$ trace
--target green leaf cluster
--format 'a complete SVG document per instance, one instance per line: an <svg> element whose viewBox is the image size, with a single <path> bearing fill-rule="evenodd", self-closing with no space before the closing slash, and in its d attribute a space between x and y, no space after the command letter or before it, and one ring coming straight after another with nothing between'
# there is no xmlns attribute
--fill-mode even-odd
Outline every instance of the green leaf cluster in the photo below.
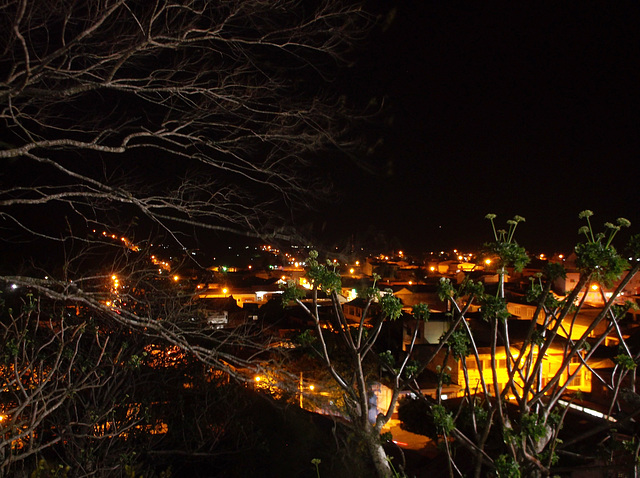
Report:
<svg viewBox="0 0 640 478"><path fill-rule="evenodd" d="M496 472L495 476L498 478L520 478L521 475L518 463L514 461L512 457L503 454L498 457L494 462L496 468Z"/></svg>
<svg viewBox="0 0 640 478"><path fill-rule="evenodd" d="M283 307L286 307L288 303L292 301L295 302L304 298L306 294L305 290L302 288L297 286L293 281L289 281L285 287L283 293L281 297Z"/></svg>
<svg viewBox="0 0 640 478"><path fill-rule="evenodd" d="M468 356L470 352L469 351L470 340L468 335L466 331L460 329L453 332L450 336L447 342L447 345L452 355L457 359Z"/></svg>
<svg viewBox="0 0 640 478"><path fill-rule="evenodd" d="M455 423L452 415L443 405L437 404L432 406L432 413L434 424L439 432L446 435L450 434L455 428Z"/></svg>
<svg viewBox="0 0 640 478"><path fill-rule="evenodd" d="M308 329L297 335L294 339L294 341L298 346L303 348L311 346L317 339L312 333L311 330Z"/></svg>
<svg viewBox="0 0 640 478"><path fill-rule="evenodd" d="M626 370L631 370L635 369L637 365L631 356L625 353L621 353L614 357L613 361L617 364Z"/></svg>
<svg viewBox="0 0 640 478"><path fill-rule="evenodd" d="M470 431L474 420L477 428L482 429L487 425L489 418L489 412L480 405L480 400L476 398L473 403L461 408L459 417L457 421L459 429L463 428Z"/></svg>
<svg viewBox="0 0 640 478"><path fill-rule="evenodd" d="M402 314L402 304L401 300L397 297L393 295L393 292L390 288L385 290L386 293L381 296L379 302L382 312L383 316L391 320L395 320L399 318Z"/></svg>
<svg viewBox="0 0 640 478"><path fill-rule="evenodd" d="M491 222L495 240L485 244L485 249L489 254L497 256L499 267L513 267L518 272L523 270L530 260L525 249L517 244L514 239L514 234L518 224L525 221L524 217L517 215L512 219L507 221L508 230L496 230L494 219L496 218L496 214L488 214L484 217Z"/></svg>
<svg viewBox="0 0 640 478"><path fill-rule="evenodd" d="M421 367L421 363L419 361L415 360L411 360L406 366L404 370L404 375L408 378L415 375Z"/></svg>
<svg viewBox="0 0 640 478"><path fill-rule="evenodd" d="M430 315L429 305L423 303L419 303L412 307L412 313L415 319L419 321L428 322Z"/></svg>
<svg viewBox="0 0 640 478"><path fill-rule="evenodd" d="M334 290L339 291L341 290L341 278L339 274L336 270L337 264L333 263L328 260L325 264L321 264L317 259L318 255L317 251L311 250L307 262L307 272L306 276L310 281L312 285L326 292L330 292Z"/></svg>
<svg viewBox="0 0 640 478"><path fill-rule="evenodd" d="M546 426L541 418L536 414L525 414L521 416L520 425L520 436L526 438L530 438L535 442L539 440L545 436L547 432Z"/></svg>
<svg viewBox="0 0 640 478"><path fill-rule="evenodd" d="M611 223L605 223L605 227L609 229L609 234L601 233L594 233L590 218L594 214L589 209L579 213L579 218L587 220L587 225L580 228L578 232L586 237L586 242L579 244L574 248L577 256L576 265L583 274L592 274L594 279L607 285L617 280L628 267L627 261L622 258L611 244L613 239L621 227L627 227L631 224L626 218L618 218L615 225ZM632 240L629 247L633 249L632 254L640 252L640 239Z"/></svg>
<svg viewBox="0 0 640 478"><path fill-rule="evenodd" d="M560 278L566 278L567 275L565 267L560 263L551 262L546 264L543 268L542 272L544 277L548 280L553 281Z"/></svg>
<svg viewBox="0 0 640 478"><path fill-rule="evenodd" d="M487 253L497 256L499 267L512 267L519 272L523 270L526 265L530 262L530 259L526 252L525 248L514 242L492 242L490 243L485 243L484 247Z"/></svg>
<svg viewBox="0 0 640 478"><path fill-rule="evenodd" d="M386 365L390 368L393 369L395 366L395 358L390 350L386 350L386 351L379 353L379 358L382 363Z"/></svg>
<svg viewBox="0 0 640 478"><path fill-rule="evenodd" d="M575 251L577 256L576 265L581 272L587 274L593 274L593 279L602 283L609 285L619 278L628 267L628 263L617 252L613 246L607 246L599 241L594 242L581 243L575 246Z"/></svg>
<svg viewBox="0 0 640 478"><path fill-rule="evenodd" d="M485 320L490 321L496 318L502 322L509 318L511 315L508 311L506 302L503 298L490 295L485 295L480 299L481 306L480 310L482 318Z"/></svg>

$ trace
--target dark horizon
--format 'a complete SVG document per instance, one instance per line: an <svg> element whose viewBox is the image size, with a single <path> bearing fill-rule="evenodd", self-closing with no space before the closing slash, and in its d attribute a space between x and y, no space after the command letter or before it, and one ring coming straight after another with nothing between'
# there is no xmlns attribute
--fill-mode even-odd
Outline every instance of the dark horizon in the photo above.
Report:
<svg viewBox="0 0 640 478"><path fill-rule="evenodd" d="M373 229L408 249L453 247L466 248L491 240L490 226L483 218L488 213L498 214L497 225L517 215L526 217L515 238L530 250L568 250L579 240L578 228L585 224L577 216L584 209L593 210L596 230L622 216L632 221L631 231L640 231L634 162L638 149L638 109L637 94L640 33L633 23L637 7L625 4L514 5L493 8L476 4L442 4L438 2L396 2L382 6L372 2L390 21L388 30L377 29L352 72L350 91L356 96L386 99L377 152L369 158L374 174L346 165L343 176L335 180L343 200L313 216L314 228L320 236L338 241Z"/></svg>

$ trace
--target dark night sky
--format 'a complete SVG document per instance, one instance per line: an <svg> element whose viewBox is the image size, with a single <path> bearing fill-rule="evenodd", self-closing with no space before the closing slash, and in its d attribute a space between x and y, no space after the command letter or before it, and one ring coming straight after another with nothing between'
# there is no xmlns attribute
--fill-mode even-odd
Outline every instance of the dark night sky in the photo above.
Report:
<svg viewBox="0 0 640 478"><path fill-rule="evenodd" d="M485 213L497 213L499 223L519 214L527 219L516 238L533 252L565 250L578 240L579 211L591 208L597 226L621 216L632 221L632 232L640 232L640 217L637 200L638 104L640 36L638 6L620 2L563 2L554 6L513 2L500 6L487 6L479 2L397 1L395 18L386 32L377 31L354 72L350 85L364 95L385 95L387 124L380 131L384 142L373 159L378 176L360 173L348 178L348 193L327 218L326 232L361 237L366 230L383 231L402 248L420 250L475 247L490 239Z"/></svg>

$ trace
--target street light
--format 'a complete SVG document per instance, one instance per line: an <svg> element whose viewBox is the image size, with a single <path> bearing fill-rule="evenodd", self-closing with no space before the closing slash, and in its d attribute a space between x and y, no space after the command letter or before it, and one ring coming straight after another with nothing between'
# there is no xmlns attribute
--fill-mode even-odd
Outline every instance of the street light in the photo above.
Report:
<svg viewBox="0 0 640 478"><path fill-rule="evenodd" d="M303 372L300 372L299 387L299 405L302 410L303 408L303 403L304 387L303 376ZM306 388L310 391L313 391L316 387L312 384L311 384Z"/></svg>

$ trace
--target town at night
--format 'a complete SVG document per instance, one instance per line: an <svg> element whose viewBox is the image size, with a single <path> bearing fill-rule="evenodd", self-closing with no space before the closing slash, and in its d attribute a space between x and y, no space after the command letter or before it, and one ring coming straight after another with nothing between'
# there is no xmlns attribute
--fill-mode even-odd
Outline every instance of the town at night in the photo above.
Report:
<svg viewBox="0 0 640 478"><path fill-rule="evenodd" d="M638 6L629 3L485 6L471 2L408 2L373 0L160 0L152 3L126 0L4 1L0 6L0 272L0 478L445 478L590 478L637 477L640 472L640 393L637 382L640 345L640 226L635 162L638 149Z"/></svg>

